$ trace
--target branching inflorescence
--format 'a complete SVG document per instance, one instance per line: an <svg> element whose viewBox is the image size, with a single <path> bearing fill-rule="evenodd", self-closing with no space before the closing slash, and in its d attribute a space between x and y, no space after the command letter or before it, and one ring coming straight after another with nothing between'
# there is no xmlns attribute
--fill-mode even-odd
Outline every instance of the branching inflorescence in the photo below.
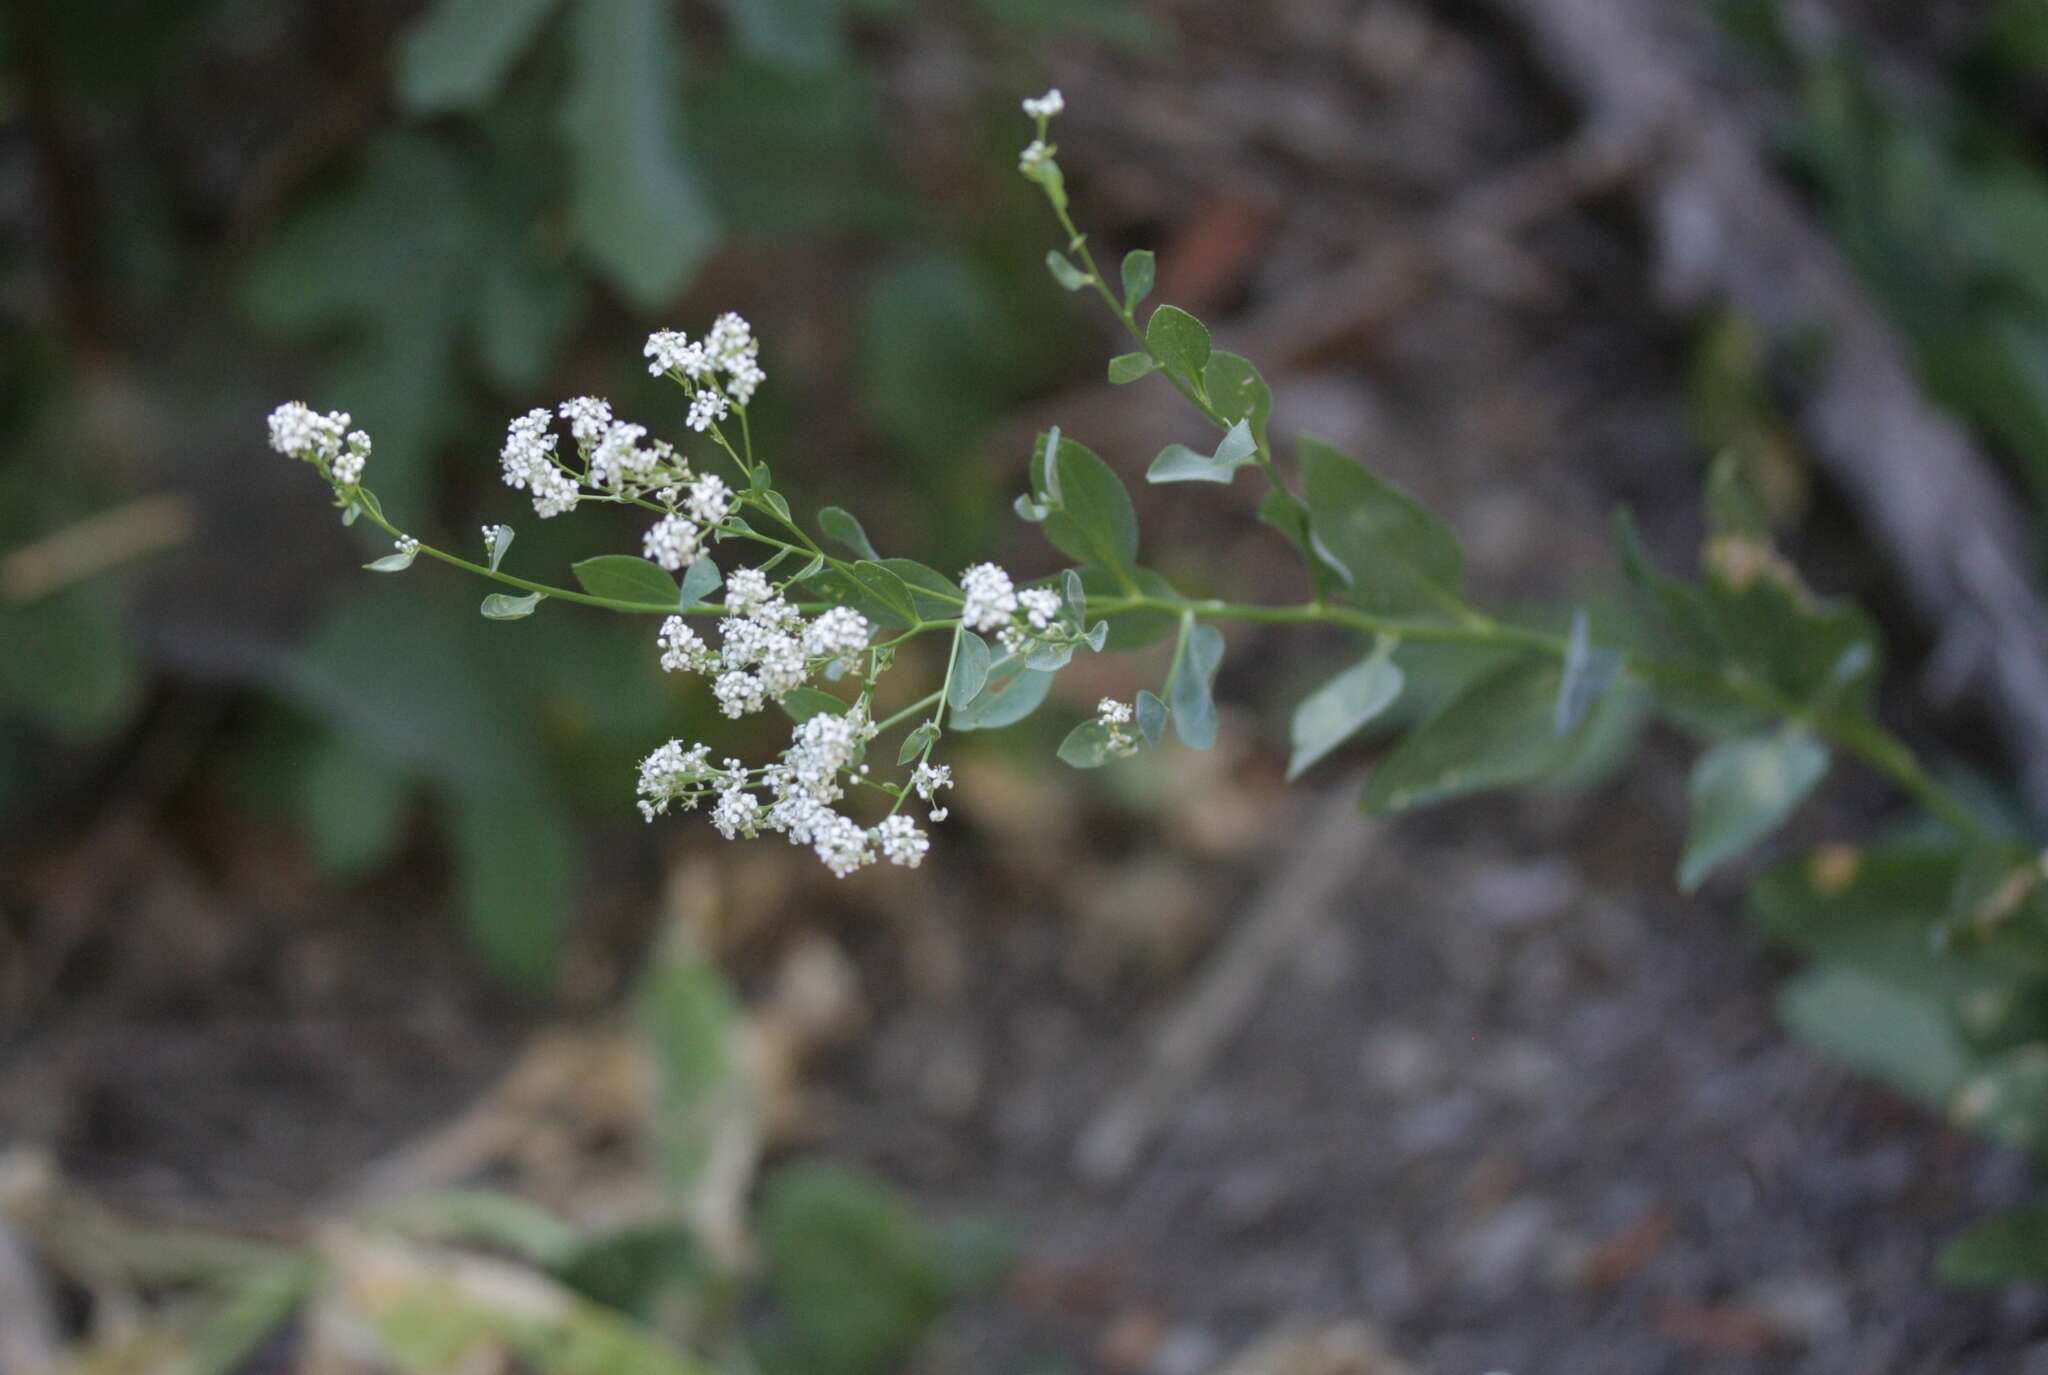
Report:
<svg viewBox="0 0 2048 1375"><path fill-rule="evenodd" d="M842 876L879 861L914 867L925 857L951 773L932 756L946 733L1007 725L1033 712L1073 656L1173 642L1162 690L1104 702L1066 737L1059 756L1077 767L1097 767L1175 734L1198 749L1216 736L1212 684L1226 647L1216 621L1339 626L1367 641L1362 657L1308 697L1294 713L1292 777L1381 716L1405 691L1401 645L1464 644L1493 656L1379 761L1364 802L1399 809L1564 773L1601 745L1600 719L1649 707L1715 742L1693 775L1694 826L1681 875L1688 887L1769 832L1813 790L1837 750L1860 758L1925 805L1973 855L1951 929L1980 933L2010 916L2016 874L2033 894L2044 869L2028 854L2009 852L1870 715L1878 644L1860 612L1813 596L1769 545L1769 531L1728 466L1714 470L1703 580L1685 583L1652 570L1623 529L1628 571L1655 610L1667 651L1653 656L1595 644L1583 612L1564 634L1495 620L1466 599L1461 548L1447 525L1346 454L1307 436L1294 443L1294 485L1282 476L1268 431L1272 393L1249 360L1215 348L1205 326L1172 304L1137 318L1155 283L1151 253L1128 253L1112 285L1073 220L1050 123L1065 107L1055 90L1023 104L1035 128L1018 168L1044 195L1065 238L1046 263L1059 286L1096 295L1137 345L1107 365L1113 384L1163 376L1221 433L1212 450L1168 444L1146 472L1149 483L1227 483L1251 469L1268 485L1258 515L1300 555L1314 594L1300 605L1256 605L1185 596L1139 559L1138 522L1124 482L1096 455L1054 429L1039 437L1016 511L1074 564L1051 577L1021 582L995 563L979 562L952 578L910 559L881 557L853 514L825 507L810 534L753 450L747 409L766 379L753 329L735 314L721 315L700 338L664 329L645 342L648 371L683 388L697 459L587 396L513 419L501 448L502 476L547 519L593 503L636 508L648 517L639 556L605 555L574 565L576 589L531 581L501 569L512 531L486 526L482 562L465 559L392 526L364 479L371 441L343 415L284 405L269 418L272 447L317 469L348 522L365 518L397 541L371 569L401 571L422 554L515 589L485 598L485 616L516 619L550 598L661 618L653 647L664 671L703 678L720 711L737 720L776 706L794 722L787 749L757 765L672 739L641 761L636 793L645 817L702 808L727 838L782 834ZM915 700L885 707L880 687L903 643L930 634L950 637L944 681ZM740 566L730 549L755 550L759 561Z"/></svg>

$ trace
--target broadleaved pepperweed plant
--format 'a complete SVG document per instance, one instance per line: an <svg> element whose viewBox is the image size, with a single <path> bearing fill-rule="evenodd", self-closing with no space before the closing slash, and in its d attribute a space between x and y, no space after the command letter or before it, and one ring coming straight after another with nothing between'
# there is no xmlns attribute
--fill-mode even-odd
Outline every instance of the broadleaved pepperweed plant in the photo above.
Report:
<svg viewBox="0 0 2048 1375"><path fill-rule="evenodd" d="M1860 610L1816 596L1772 546L1768 525L1732 461L1710 469L1701 577L1685 581L1652 567L1625 516L1617 525L1623 567L1648 610L1648 631L1600 644L1582 610L1562 633L1496 618L1467 599L1458 538L1430 511L1327 442L1300 436L1284 473L1268 430L1273 396L1251 361L1215 348L1204 324L1170 303L1152 308L1154 255L1136 250L1108 278L1072 218L1051 124L1065 103L1057 90L1023 103L1034 130L1018 168L1043 194L1064 239L1045 259L1058 286L1098 297L1135 345L1107 363L1112 384L1162 377L1216 428L1212 450L1166 445L1145 473L1149 483L1232 483L1246 468L1266 489L1257 514L1304 562L1313 596L1299 605L1250 604L1186 595L1140 558L1139 526L1124 481L1097 455L1055 427L1038 437L1015 509L1073 566L1030 582L986 561L953 575L876 550L855 515L830 506L803 523L753 445L747 409L767 377L749 324L726 313L699 338L665 329L645 342L648 370L683 389L691 454L584 396L512 420L501 451L503 477L545 520L591 503L635 507L648 518L639 554L603 554L573 565L574 588L508 572L509 525L486 526L476 560L429 544L392 522L365 481L372 443L346 416L288 403L269 417L272 447L315 468L348 524L365 519L397 542L371 569L399 573L423 556L499 584L481 614L512 621L553 599L657 620L649 648L665 671L700 677L727 718L778 709L793 722L789 744L772 762L749 763L702 742L666 741L640 761L636 789L646 818L702 808L726 838L783 835L842 876L878 862L918 866L945 816L951 770L937 758L947 734L1008 726L1035 712L1072 658L1173 642L1161 688L1103 702L1058 748L1067 764L1093 769L1176 737L1203 750L1218 732L1213 690L1230 622L1335 627L1359 637L1358 658L1300 702L1292 717L1291 779L1386 714L1407 692L1400 646L1465 646L1488 665L1418 715L1376 764L1362 800L1368 810L1397 810L1565 775L1613 744L1602 706L1645 707L1707 744L1690 778L1691 821L1678 875L1687 890L1770 834L1811 794L1839 754L1895 784L1926 816L1878 846L1829 846L1766 873L1751 908L1764 927L1817 957L1783 996L1786 1017L1808 1036L1970 1124L2031 1150L2048 1139L2048 862L2022 831L1938 780L1872 713L1880 644ZM2048 1234L2048 1212L1997 1218L1953 1245L1943 1265L1957 1279L1994 1279L2013 1271L2011 1236ZM882 690L901 646L928 635L948 640L943 678L920 693Z"/></svg>
<svg viewBox="0 0 2048 1375"><path fill-rule="evenodd" d="M1214 348L1203 323L1171 304L1139 317L1155 283L1153 254L1130 252L1112 283L1074 223L1050 125L1065 105L1057 89L1022 103L1035 128L1018 167L1042 192L1065 239L1045 260L1060 287L1096 294L1137 346L1107 363L1114 384L1160 375L1221 431L1212 452L1169 444L1149 466L1148 483L1229 483L1248 467L1269 487L1258 514L1305 562L1316 596L1293 606L1185 597L1141 560L1134 507L1116 471L1057 427L1038 437L1017 511L1075 566L1027 585L989 561L950 576L907 558L881 556L852 512L828 506L808 531L752 444L747 408L767 378L750 324L727 312L699 338L664 329L645 341L648 371L681 387L703 455L694 458L586 395L512 419L500 453L503 477L545 520L589 504L630 505L650 516L639 555L604 554L573 565L574 589L507 572L510 526L484 527L480 561L433 546L393 524L365 481L372 443L344 414L287 403L268 418L271 447L314 467L348 522L364 519L393 536L396 550L367 567L402 572L422 555L513 589L484 598L484 617L522 619L550 599L661 619L652 647L665 671L702 676L723 714L736 719L777 706L795 722L788 748L766 765L717 755L711 744L669 740L641 761L636 792L646 818L707 807L712 825L729 839L781 833L843 876L878 860L915 867L930 848L926 826L945 820L949 767L933 760L946 733L1008 726L1036 710L1070 659L1176 637L1165 683L1127 703L1108 698L1064 739L1059 757L1087 769L1159 744L1170 724L1184 745L1207 749L1217 732L1212 685L1226 648L1219 622L1340 626L1365 640L1365 655L1307 698L1295 712L1290 776L1298 775L1392 706L1405 688L1393 651L1404 642L1489 646L1506 659L1426 719L1378 765L1364 800L1371 809L1400 809L1558 774L1583 751L1591 708L1619 686L1646 692L1680 723L1722 738L1694 774L1694 829L1680 875L1687 888L1767 833L1815 787L1836 750L1855 756L1903 788L1964 838L1989 841L1983 826L1871 718L1868 700L1879 657L1871 627L1859 611L1815 598L1776 552L1732 470L1716 470L1704 582L1685 584L1649 567L1625 520L1620 530L1629 573L1660 614L1676 652L1656 659L1594 644L1582 613L1564 636L1493 618L1466 600L1457 537L1417 502L1329 444L1304 436L1294 445L1294 483L1282 476L1268 433L1272 394L1251 361ZM922 696L885 711L879 689L900 645L930 634L951 639L944 680ZM1973 926L1992 924L2001 912L1970 909ZM690 621L716 620L715 643ZM759 555L743 567L727 549Z"/></svg>

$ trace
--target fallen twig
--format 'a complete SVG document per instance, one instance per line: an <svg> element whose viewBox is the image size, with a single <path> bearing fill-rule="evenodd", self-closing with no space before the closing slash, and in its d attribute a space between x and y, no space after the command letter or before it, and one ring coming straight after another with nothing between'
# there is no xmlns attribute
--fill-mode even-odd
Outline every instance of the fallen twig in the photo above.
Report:
<svg viewBox="0 0 2048 1375"><path fill-rule="evenodd" d="M1358 811L1355 781L1332 790L1320 803L1321 819L1293 853L1276 859L1272 875L1197 982L1156 1027L1144 1062L1079 1136L1073 1157L1076 1170L1094 1182L1107 1183L1126 1177L1175 1105L1195 1086L1252 1015L1275 971L1329 913L1337 894L1372 853L1378 829Z"/></svg>
<svg viewBox="0 0 2048 1375"><path fill-rule="evenodd" d="M180 544L190 537L196 523L190 498L180 493L158 493L100 513L0 557L0 605L24 605L137 558Z"/></svg>
<svg viewBox="0 0 2048 1375"><path fill-rule="evenodd" d="M1637 163L1632 185L1654 233L1661 295L1677 309L1728 308L1753 322L1771 343L1793 351L1817 336L1828 341L1798 416L1814 451L1876 539L1891 554L1915 608L1940 638L1933 660L1981 694L2017 763L2025 794L2036 811L2048 814L2048 615L2027 573L2026 541L2012 499L1962 426L1924 397L1906 351L1880 310L1789 191L1767 168L1732 108L1695 73L1671 8L1660 0L1493 0L1494 6L1532 36L1539 58L1582 103L1592 123L1657 150Z"/></svg>

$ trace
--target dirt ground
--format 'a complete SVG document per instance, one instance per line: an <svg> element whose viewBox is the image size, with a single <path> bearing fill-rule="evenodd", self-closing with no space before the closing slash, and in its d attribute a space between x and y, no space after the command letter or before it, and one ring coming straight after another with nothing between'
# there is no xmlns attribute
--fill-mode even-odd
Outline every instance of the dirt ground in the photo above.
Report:
<svg viewBox="0 0 2048 1375"><path fill-rule="evenodd" d="M794 1149L867 1162L939 1213L996 1213L1019 1228L1023 1260L1001 1293L946 1320L919 1370L1201 1373L1277 1322L1361 1319L1426 1375L2048 1370L2048 1295L1950 1295L1926 1283L1933 1248L1963 1221L2027 1196L2025 1163L1955 1134L1786 1039L1770 1001L1783 965L1739 920L1736 885L1685 901L1672 888L1686 756L1659 736L1623 774L1589 792L1483 802L1396 823L1362 818L1335 859L1308 841L1345 802L1345 762L1292 792L1279 785L1277 700L1330 663L1319 643L1235 633L1220 695L1237 703L1215 757L1158 757L1119 779L1047 777L992 756L965 766L956 833L910 885L767 885L781 904L740 946L744 974L797 934L824 937L850 956L868 1021L809 1078ZM1511 233L1419 259L1450 206L1570 137L1572 118L1499 33L1455 6L1279 0L1267 6L1185 5L1185 43L1159 55L1064 52L1069 179L1117 247L1163 234L1164 293L1216 318L1226 339L1267 342L1283 322L1311 319L1314 339L1271 368L1281 426L1343 441L1444 510L1465 534L1481 593L1539 603L1611 580L1607 512L1629 502L1673 563L1688 556L1700 454L1683 400L1689 326L1651 313L1633 224L1595 188ZM416 866L310 911L287 837L254 833L200 796L177 811L99 816L30 876L32 890L58 894L96 975L0 1052L0 1135L49 1145L69 1176L108 1201L154 1216L272 1228L466 1103L549 1017L478 985ZM1144 1069L1149 1039L1269 887L1303 864L1333 868L1330 892L1215 1063L1163 1108L1151 1141L1119 1179L1089 1178L1075 1146ZM674 868L719 864L694 836L619 829L590 839L611 878L593 894L572 1016L602 1018ZM1180 421L1163 396L1135 406L1094 387L1041 403L1104 454L1150 452ZM1824 589L1883 597L1823 496L1809 550ZM1247 596L1291 596L1290 572L1248 517L1217 553L1248 572ZM947 90L904 52L889 85L904 129L943 129ZM1141 512L1157 545L1209 539L1245 492ZM1807 839L1861 828L1880 804L1851 782L1801 823ZM1392 286L1317 296L1363 260L1405 254ZM944 135L912 135L911 156L939 175Z"/></svg>

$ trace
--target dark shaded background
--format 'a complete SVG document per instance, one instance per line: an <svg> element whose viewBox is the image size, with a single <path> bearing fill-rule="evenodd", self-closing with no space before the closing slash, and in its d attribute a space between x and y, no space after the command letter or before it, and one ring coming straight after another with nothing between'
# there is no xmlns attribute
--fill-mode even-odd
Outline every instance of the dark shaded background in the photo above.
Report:
<svg viewBox="0 0 2048 1375"><path fill-rule="evenodd" d="M986 556L1035 574L1044 556L1008 512L1034 430L1058 422L1134 479L1157 446L1198 432L1167 391L1100 384L1111 331L1044 279L1051 224L1014 167L1021 94L1063 87L1062 164L1099 250L1159 249L1161 296L1195 309L1266 367L1285 427L1343 441L1454 520L1487 597L1544 618L1575 602L1618 616L1606 517L1626 501L1677 564L1698 536L1698 474L1730 447L1764 480L1815 584L1876 606L1895 645L1887 715L1995 797L2011 778L1975 701L1936 698L1888 563L1811 469L1742 322L1660 312L1630 204L1601 185L1468 252L1424 255L1470 194L1573 136L1579 116L1488 6L1387 0L1142 4L1107 0L505 4L538 18L489 79L421 4L15 0L0 25L0 916L0 1140L131 1215L287 1237L557 1041L610 1028L662 930L689 930L767 1021L771 1151L861 1161L934 1214L1008 1217L1023 1238L1010 1281L952 1314L915 1358L918 1369L1206 1371L1282 1320L1364 1322L1423 1371L2006 1370L2048 1338L2038 1292L1962 1297L1927 1284L1932 1248L1961 1221L2027 1195L2023 1161L1969 1141L1783 1038L1769 1002L1784 963L1738 924L1740 883L1684 903L1670 889L1684 816L1684 755L1653 733L1631 765L1564 794L1481 802L1392 826L1350 818L1343 759L1291 792L1281 786L1287 706L1338 662L1317 636L1233 632L1225 740L1212 756L1168 752L1076 781L1050 751L1094 698L1147 683L1157 664L1080 663L1040 719L961 749L958 812L926 870L833 883L775 845L732 851L688 819L643 827L629 806L634 761L659 740L711 729L704 699L659 679L648 626L559 613L501 626L475 616L476 589L424 566L389 582L355 570L382 549L337 524L316 484L263 450L262 416L281 398L349 410L378 440L370 478L393 517L462 551L485 522L518 528L509 566L546 569L638 538L600 512L543 524L495 478L504 417L588 391L658 429L681 415L638 358L646 331L740 309L765 341L756 435L786 493L856 509L879 545L949 570ZM1974 426L2031 512L2048 471L2048 317L2027 293L2047 246L2028 201L2005 239L1956 231L1952 207L1988 186L2039 190L2046 32L2022 7L1755 3L1700 24L1699 51L1922 362L1926 388ZM1106 1182L1075 1163L1075 1142L1143 1082L1145 1037L1296 873L1335 873L1250 1016L1201 1080L1166 1104L1141 1164ZM1280 600L1302 591L1241 490L1138 489L1149 550L1186 591ZM592 1206L583 1159L604 1157L605 1113L573 1102L511 1133L491 1169L564 1209ZM1871 782L1844 777L1797 823L1797 841L1856 834L1899 814Z"/></svg>

